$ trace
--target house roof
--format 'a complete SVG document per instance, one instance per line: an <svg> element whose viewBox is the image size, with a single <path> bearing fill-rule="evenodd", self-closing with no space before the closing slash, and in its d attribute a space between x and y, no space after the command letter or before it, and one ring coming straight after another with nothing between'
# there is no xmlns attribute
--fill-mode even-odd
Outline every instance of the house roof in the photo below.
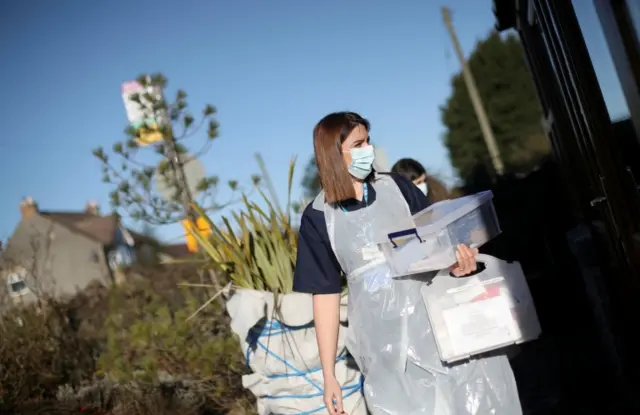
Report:
<svg viewBox="0 0 640 415"><path fill-rule="evenodd" d="M69 229L74 232L79 233L106 246L113 245L119 221L116 215L100 216L85 212L71 212L39 211L40 215L53 221ZM161 251L175 258L183 257L190 254L186 244L174 244L161 246ZM158 242L153 238L128 229L127 230L136 244L143 243L157 244Z"/></svg>
<svg viewBox="0 0 640 415"><path fill-rule="evenodd" d="M110 245L114 242L115 232L119 222L115 215L99 216L84 212L65 212L39 211L40 215L70 229L71 231L82 234L104 245Z"/></svg>

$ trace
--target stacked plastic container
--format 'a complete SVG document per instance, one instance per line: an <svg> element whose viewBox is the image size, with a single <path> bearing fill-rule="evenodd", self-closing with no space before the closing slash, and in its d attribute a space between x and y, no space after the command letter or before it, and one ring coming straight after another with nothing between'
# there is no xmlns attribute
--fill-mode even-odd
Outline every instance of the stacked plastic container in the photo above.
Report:
<svg viewBox="0 0 640 415"><path fill-rule="evenodd" d="M422 287L421 292L426 305L441 359L449 363L466 359L471 356L536 339L541 335L541 328L525 276L518 262L511 263L486 255L479 255L477 260L485 265L485 269L476 275L459 278L451 277L447 271L442 271L433 279L431 284Z"/></svg>
<svg viewBox="0 0 640 415"><path fill-rule="evenodd" d="M456 261L455 251L458 244L465 244L471 247L478 247L499 235L501 231L492 201L493 195L491 190L473 195L436 203L413 216L414 226L409 228L389 229L380 234L377 241L389 264L396 276L402 276L429 271L437 271L453 265Z"/></svg>
<svg viewBox="0 0 640 415"><path fill-rule="evenodd" d="M467 277L457 278L450 275L448 268L456 262L455 250L458 244L479 247L501 233L492 200L494 195L490 192L483 192L478 194L437 203L413 216L413 226L390 229L379 236L378 243L395 275L399 277L431 271L440 271L435 277L421 289L441 359L450 363L462 360L479 354L535 339L542 333L533 301L522 269L518 263L511 263L486 255L479 255L478 261L486 266L481 272Z"/></svg>

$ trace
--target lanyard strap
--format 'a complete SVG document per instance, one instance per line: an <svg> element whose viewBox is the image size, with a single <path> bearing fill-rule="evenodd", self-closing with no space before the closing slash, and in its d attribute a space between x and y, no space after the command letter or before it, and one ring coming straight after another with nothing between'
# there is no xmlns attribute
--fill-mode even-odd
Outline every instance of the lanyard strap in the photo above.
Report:
<svg viewBox="0 0 640 415"><path fill-rule="evenodd" d="M363 185L363 201L365 202L365 206L368 206L368 190L369 186L367 182L364 182ZM340 203L339 205L340 207L343 212L347 212L347 209Z"/></svg>

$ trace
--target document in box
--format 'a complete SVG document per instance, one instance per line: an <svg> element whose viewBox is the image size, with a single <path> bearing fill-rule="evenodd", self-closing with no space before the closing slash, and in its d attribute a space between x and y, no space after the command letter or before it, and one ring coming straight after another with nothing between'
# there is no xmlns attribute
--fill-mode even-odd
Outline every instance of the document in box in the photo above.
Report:
<svg viewBox="0 0 640 415"><path fill-rule="evenodd" d="M445 310L442 313L452 347L456 355L472 354L492 349L515 340L514 336L517 334L516 327L508 302L502 295L476 302L472 302Z"/></svg>
<svg viewBox="0 0 640 415"><path fill-rule="evenodd" d="M486 293L485 287L478 277L470 277L468 281L465 285L451 289L447 289L447 295L452 297L456 304L465 304L472 301L477 297Z"/></svg>

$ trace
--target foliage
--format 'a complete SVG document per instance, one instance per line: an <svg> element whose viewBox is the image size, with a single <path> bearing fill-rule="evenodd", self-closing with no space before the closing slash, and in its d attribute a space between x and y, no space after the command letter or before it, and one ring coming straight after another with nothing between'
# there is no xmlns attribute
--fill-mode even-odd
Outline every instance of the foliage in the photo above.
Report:
<svg viewBox="0 0 640 415"><path fill-rule="evenodd" d="M6 310L0 318L0 400L0 413L12 413L25 402L29 402L54 398L58 388L64 384L78 386L91 377L95 368L94 356L98 348L98 339L90 336L82 337L77 335L77 328L74 324L73 311L63 303L50 301L40 307L34 305Z"/></svg>
<svg viewBox="0 0 640 415"><path fill-rule="evenodd" d="M127 214L134 219L157 225L174 223L185 218L184 196L192 197L181 179L180 171L183 165L193 159L197 159L207 152L213 142L218 136L218 123L215 118L216 110L212 105L205 105L199 122L189 110L186 91L178 90L174 102L168 102L164 99L163 94L154 92L153 88L159 88L162 92L167 85L167 80L161 73L150 76L142 75L138 78L138 82L149 91L141 95L136 94L131 98L150 119L140 128L136 129L131 126L126 129L127 139L113 145L111 157L101 146L93 151L93 155L101 162L104 182L113 184L115 188L110 194L111 205L114 211ZM208 212L220 210L232 202L219 204L214 201L219 182L218 176L208 176L195 185L199 193L198 199ZM149 145L159 157L159 162L150 165L141 161L139 155L142 148L138 140L140 132L153 132L161 133L163 141ZM191 137L207 125L207 139L201 149L193 154L189 153L184 141ZM161 176L173 194L171 200L167 201L153 189L157 174ZM240 190L237 180L231 180L227 183L233 194ZM151 125L152 120L167 120L159 125ZM253 179L256 183L260 179L254 175Z"/></svg>
<svg viewBox="0 0 640 415"><path fill-rule="evenodd" d="M479 42L468 61L489 119L507 171L526 171L537 164L549 151L549 145L541 126L542 115L533 83L520 43L513 34L503 38L498 33L492 33L488 38ZM451 79L452 93L441 110L442 121L446 128L444 143L448 150L452 164L464 182L469 183L479 171L485 170L490 177L494 174L489 154L462 75L460 72Z"/></svg>
<svg viewBox="0 0 640 415"><path fill-rule="evenodd" d="M266 211L243 195L243 210L231 212L231 218L222 216L223 226L219 227L209 220L212 231L211 237L207 240L194 231L192 234L211 261L212 266L221 268L229 277L234 285L239 287L270 291L276 293L292 293L294 267L297 250L297 235L295 229L291 224L291 213L292 209L291 196L292 183L296 159L292 159L289 167L288 182L288 199L285 211L278 211L270 200L262 191L258 191L267 208Z"/></svg>
<svg viewBox="0 0 640 415"><path fill-rule="evenodd" d="M206 293L184 286L179 290L167 291L149 281L143 281L133 285L126 285L113 290L109 299L109 316L106 323L106 348L99 360L99 371L122 384L133 381L145 385L157 385L164 381L177 382L186 382L215 409L225 414L240 401L250 403L249 397L243 388L240 379L245 369L237 338L231 334L225 314L216 304L201 311L199 318L188 320L205 298ZM194 276L197 270L191 269Z"/></svg>
<svg viewBox="0 0 640 415"><path fill-rule="evenodd" d="M308 162L302 179L301 184L304 190L304 197L307 199L311 199L316 197L322 189L320 179L318 173L315 157L313 155Z"/></svg>
<svg viewBox="0 0 640 415"><path fill-rule="evenodd" d="M35 414L58 415L192 415L217 414L208 405L192 393L185 385L179 384L166 385L162 388L136 384L120 385L110 382L99 382L94 385L84 388L77 392L65 387L60 390L57 399L53 399L27 402L11 413L17 415L31 415ZM245 411L240 414L250 413Z"/></svg>
<svg viewBox="0 0 640 415"><path fill-rule="evenodd" d="M142 415L223 413L253 414L255 405L248 392L242 388L243 358L237 343L229 330L225 314L214 307L207 307L200 319L185 320L193 311L193 307L209 295L201 290L176 290L179 281L194 281L198 279L193 266L165 267L151 269L132 269L126 285L110 288L95 284L68 300L50 300L19 308L4 308L0 323L0 414L77 414Z"/></svg>

